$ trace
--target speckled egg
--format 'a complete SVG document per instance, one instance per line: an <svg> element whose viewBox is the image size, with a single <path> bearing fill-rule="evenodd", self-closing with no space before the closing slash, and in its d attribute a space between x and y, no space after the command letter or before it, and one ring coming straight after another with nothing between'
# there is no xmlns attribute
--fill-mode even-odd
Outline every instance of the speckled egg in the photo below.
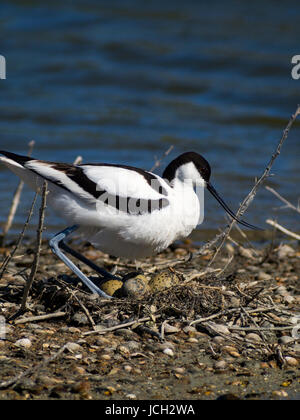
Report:
<svg viewBox="0 0 300 420"><path fill-rule="evenodd" d="M110 279L101 284L100 288L103 291L108 295L110 296L114 296L118 290L119 291L122 288L123 284L124 283L120 280L114 279Z"/></svg>
<svg viewBox="0 0 300 420"><path fill-rule="evenodd" d="M143 296L144 294L150 290L148 284L148 280L144 275L140 274L136 276L128 279L124 281L124 283L121 292L123 296L132 297L138 298Z"/></svg>
<svg viewBox="0 0 300 420"><path fill-rule="evenodd" d="M179 278L176 274L171 272L170 270L166 270L159 273L154 276L149 282L149 286L152 292L158 292L176 285L180 283L180 279Z"/></svg>

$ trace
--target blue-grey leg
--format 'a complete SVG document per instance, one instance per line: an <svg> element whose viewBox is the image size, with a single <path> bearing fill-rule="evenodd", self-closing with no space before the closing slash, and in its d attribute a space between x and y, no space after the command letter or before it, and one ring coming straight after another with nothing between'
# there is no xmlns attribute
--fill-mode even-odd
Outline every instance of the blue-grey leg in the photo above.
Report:
<svg viewBox="0 0 300 420"><path fill-rule="evenodd" d="M69 227L55 235L49 242L50 247L53 253L59 257L73 272L77 276L81 279L84 284L94 293L98 294L103 297L108 298L112 298L105 293L99 288L86 276L82 272L61 250L60 248L64 249L71 254L95 270L102 275L112 278L116 278L109 273L97 266L93 263L80 254L68 247L63 241L66 237L79 228L75 225L70 227Z"/></svg>

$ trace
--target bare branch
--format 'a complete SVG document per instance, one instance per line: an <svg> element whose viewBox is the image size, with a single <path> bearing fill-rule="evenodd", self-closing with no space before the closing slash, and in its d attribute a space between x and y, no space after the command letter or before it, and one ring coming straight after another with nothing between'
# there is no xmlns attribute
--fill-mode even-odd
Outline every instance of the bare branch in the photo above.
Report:
<svg viewBox="0 0 300 420"><path fill-rule="evenodd" d="M298 105L295 113L291 117L284 131L275 151L272 156L264 171L242 203L239 208L236 214L236 217L239 218L242 216L253 200L256 194L259 187L269 175L271 169L276 158L277 158L281 151L282 146L287 137L290 130L293 124L297 117L300 113L300 106ZM209 242L214 244L221 238L221 242L209 264L210 265L212 264L219 252L223 246L232 228L236 222L233 218L229 226L227 226L221 234L217 235L215 239ZM203 249L207 250L207 245L198 250L196 254L199 254L203 252Z"/></svg>
<svg viewBox="0 0 300 420"><path fill-rule="evenodd" d="M297 234L285 228L276 222L270 219L267 219L266 222L267 223L272 226L276 228L287 235L297 240L300 240L300 235Z"/></svg>
<svg viewBox="0 0 300 420"><path fill-rule="evenodd" d="M166 152L164 152L164 154L159 159L155 158L155 162L154 166L150 169L150 172L154 172L154 170L158 168L161 164L161 163L166 156L171 152L174 147L172 144Z"/></svg>
<svg viewBox="0 0 300 420"><path fill-rule="evenodd" d="M286 204L286 206L294 210L300 214L300 208L299 208L295 206L286 199L283 197L277 192L272 188L268 186L265 186L266 189L272 193L284 203Z"/></svg>

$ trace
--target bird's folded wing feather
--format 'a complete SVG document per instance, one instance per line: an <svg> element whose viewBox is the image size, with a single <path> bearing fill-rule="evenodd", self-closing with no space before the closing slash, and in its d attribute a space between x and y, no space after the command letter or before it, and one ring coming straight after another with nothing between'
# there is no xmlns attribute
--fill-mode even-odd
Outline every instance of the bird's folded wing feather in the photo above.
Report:
<svg viewBox="0 0 300 420"><path fill-rule="evenodd" d="M73 165L35 160L31 160L24 164L25 168L29 169L35 173L83 199L90 201L97 199L105 192L112 195L116 195L120 197L130 197L138 199L153 200L158 200L167 196L166 182L155 175L145 171L125 168L127 167L105 165Z"/></svg>

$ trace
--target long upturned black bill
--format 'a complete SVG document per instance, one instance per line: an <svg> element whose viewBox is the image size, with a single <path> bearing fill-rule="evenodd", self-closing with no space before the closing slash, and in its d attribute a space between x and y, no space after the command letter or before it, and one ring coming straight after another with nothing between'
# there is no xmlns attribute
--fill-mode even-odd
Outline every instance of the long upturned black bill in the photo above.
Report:
<svg viewBox="0 0 300 420"><path fill-rule="evenodd" d="M210 193L214 196L221 205L232 218L242 225L249 228L257 230L262 230L261 228L257 227L246 222L237 218L233 211L231 210L219 195L213 186L208 182L207 184L207 188Z"/></svg>

